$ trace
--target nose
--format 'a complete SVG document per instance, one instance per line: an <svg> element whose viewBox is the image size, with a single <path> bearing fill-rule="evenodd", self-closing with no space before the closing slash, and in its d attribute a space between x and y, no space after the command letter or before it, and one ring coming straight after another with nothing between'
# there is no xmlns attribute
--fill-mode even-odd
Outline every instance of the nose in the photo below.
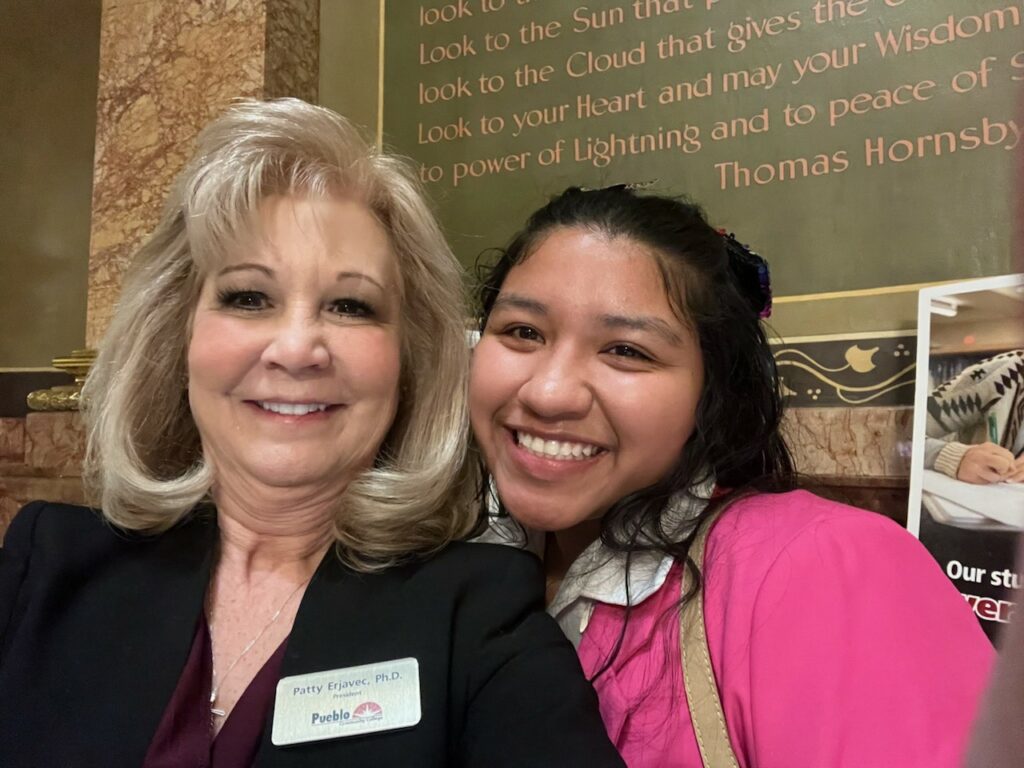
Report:
<svg viewBox="0 0 1024 768"><path fill-rule="evenodd" d="M567 352L554 350L535 358L536 364L527 380L521 385L518 394L521 403L535 415L545 420L561 420L582 418L591 410L594 397L592 388L587 380L585 364Z"/></svg>
<svg viewBox="0 0 1024 768"><path fill-rule="evenodd" d="M269 367L286 371L293 374L324 369L330 365L331 357L321 321L297 311L282 315L274 327L262 354L262 361Z"/></svg>

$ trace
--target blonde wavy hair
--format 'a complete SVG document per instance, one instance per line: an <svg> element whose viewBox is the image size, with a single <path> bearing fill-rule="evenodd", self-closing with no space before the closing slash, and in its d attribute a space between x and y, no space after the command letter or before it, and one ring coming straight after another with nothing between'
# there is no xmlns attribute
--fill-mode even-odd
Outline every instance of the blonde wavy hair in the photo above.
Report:
<svg viewBox="0 0 1024 768"><path fill-rule="evenodd" d="M338 501L333 522L338 552L347 564L362 571L383 568L413 553L428 553L470 533L477 523L473 470L466 458L468 424L466 398L468 364L461 273L411 170L403 160L371 148L345 119L327 109L292 99L238 102L201 132L193 159L177 178L157 228L137 253L125 277L121 298L82 394L88 434L84 476L91 495L109 521L125 529L156 533L174 526L210 494L214 469L203 460L200 438L187 401L187 359L191 322L203 281L229 248L255 232L261 200L273 195L308 197L352 196L365 202L388 232L401 277L402 309L400 400L396 417L373 466L351 483Z"/></svg>

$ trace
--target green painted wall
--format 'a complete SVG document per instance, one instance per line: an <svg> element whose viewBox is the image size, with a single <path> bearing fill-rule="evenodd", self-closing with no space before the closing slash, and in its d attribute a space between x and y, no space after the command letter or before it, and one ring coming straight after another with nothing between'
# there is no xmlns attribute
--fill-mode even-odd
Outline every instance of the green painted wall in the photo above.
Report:
<svg viewBox="0 0 1024 768"><path fill-rule="evenodd" d="M459 2L387 0L385 19L384 128L386 141L419 161L457 253L469 265L484 248L503 244L529 211L569 183L587 186L653 180L661 191L687 194L704 204L713 222L733 230L771 260L777 296L858 290L1010 272L1012 152L1022 150L1015 98L1024 79L1024 3L1019 0L852 0L827 2L763 0L466 0ZM907 294L780 304L775 325L785 336L913 328L915 297ZM908 30L913 51L881 53L888 34L901 41ZM881 109L896 89L903 104ZM683 136L683 146L665 147L657 142ZM607 155L608 147L624 139L615 158ZM491 92L482 93L481 75L490 78ZM807 125L794 124L813 110L817 114ZM656 148L633 151L646 140ZM603 115L581 103L604 106Z"/></svg>
<svg viewBox="0 0 1024 768"><path fill-rule="evenodd" d="M338 112L364 128L368 137L376 137L378 127L380 0L320 0L321 24L319 100L321 104Z"/></svg>
<svg viewBox="0 0 1024 768"><path fill-rule="evenodd" d="M0 146L0 368L46 367L55 358L84 345L90 211L96 106L101 0L0 0L0 135L4 136Z"/></svg>

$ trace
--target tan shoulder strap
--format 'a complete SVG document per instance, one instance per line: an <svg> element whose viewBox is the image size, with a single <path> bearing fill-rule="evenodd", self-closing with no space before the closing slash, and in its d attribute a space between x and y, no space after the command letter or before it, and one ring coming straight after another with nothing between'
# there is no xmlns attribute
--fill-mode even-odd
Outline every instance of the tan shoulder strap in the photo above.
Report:
<svg viewBox="0 0 1024 768"><path fill-rule="evenodd" d="M680 646L684 685L690 715L704 768L739 768L730 742L722 705L711 662L704 619L703 601L704 593L703 589L684 603L680 621ZM703 523L691 547L691 557L703 573L704 554L707 537L717 518L717 513ZM693 581L689 570L684 565L682 579L682 595L686 593Z"/></svg>

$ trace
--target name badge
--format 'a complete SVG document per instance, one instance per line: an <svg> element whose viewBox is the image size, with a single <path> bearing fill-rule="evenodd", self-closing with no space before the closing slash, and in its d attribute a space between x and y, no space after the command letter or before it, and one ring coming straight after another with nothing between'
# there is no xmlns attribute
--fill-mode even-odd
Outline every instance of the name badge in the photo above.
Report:
<svg viewBox="0 0 1024 768"><path fill-rule="evenodd" d="M410 727L419 723L421 716L418 664L416 658L405 658L385 662L287 677L280 680L276 688L275 711L272 729L272 743L278 746L358 735Z"/></svg>

